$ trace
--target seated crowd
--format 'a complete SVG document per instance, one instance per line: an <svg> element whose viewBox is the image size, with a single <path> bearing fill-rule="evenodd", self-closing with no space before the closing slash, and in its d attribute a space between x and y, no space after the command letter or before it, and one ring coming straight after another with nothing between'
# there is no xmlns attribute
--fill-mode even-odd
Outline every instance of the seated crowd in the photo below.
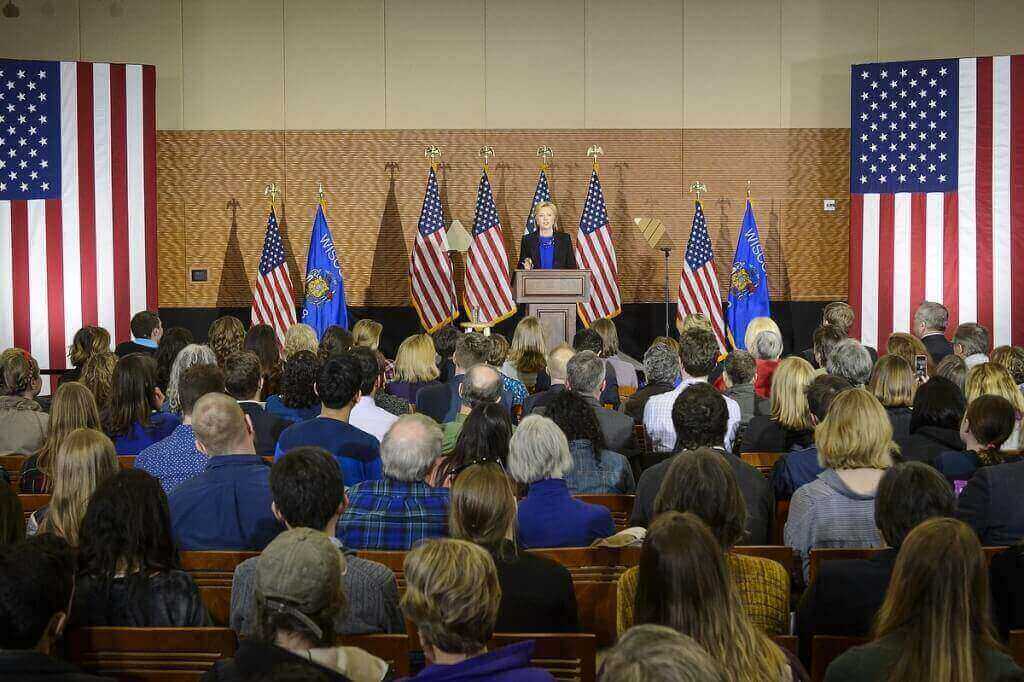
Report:
<svg viewBox="0 0 1024 682"><path fill-rule="evenodd" d="M992 347L981 324L960 324L947 339L948 311L927 301L914 314L912 334L894 333L878 351L851 337L853 310L845 303L829 303L808 350L786 356L780 327L768 317L751 320L741 349L723 355L708 319L695 314L678 321L679 338L656 337L639 362L622 353L614 321L600 320L569 343L549 348L539 319L520 319L510 342L498 334L460 333L451 326L402 340L393 362L380 351L383 326L371 319L317 333L303 323L291 326L280 345L273 329L224 316L211 325L204 344L145 310L131 320L132 337L112 349L108 331L92 326L78 330L68 351L69 367L50 396L40 397L43 381L37 361L19 348L0 353L0 453L22 456L0 491L0 678L92 680L60 657L63 632L85 626L210 627L215 621L194 578L182 568L182 552L252 552L233 568L228 623L241 641L233 657L219 660L203 675L206 680L295 679L378 681L395 677L385 661L342 641L356 635L417 633L424 660L415 680L553 680L532 661L533 641L490 648L493 633L587 633L571 570L543 552L556 548L634 548L614 587L616 644L602 656L600 680L807 680L816 635L865 638L829 664L825 680L1024 680L1006 645L1010 631L1024 627L1024 464L1020 449L1024 404L1024 348ZM751 549L773 543L788 546L796 571ZM632 499L624 531L606 504L597 495ZM404 589L393 570L365 555L401 551ZM862 558L821 560L821 549L864 549ZM26 517L19 495L45 495ZM792 651L773 639L793 633L799 642Z"/></svg>

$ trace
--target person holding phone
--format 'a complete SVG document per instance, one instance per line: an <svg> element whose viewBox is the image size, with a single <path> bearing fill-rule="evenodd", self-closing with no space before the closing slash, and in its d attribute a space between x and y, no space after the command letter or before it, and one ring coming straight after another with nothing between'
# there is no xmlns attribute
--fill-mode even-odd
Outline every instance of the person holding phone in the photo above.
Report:
<svg viewBox="0 0 1024 682"><path fill-rule="evenodd" d="M556 205L549 201L542 201L535 206L534 213L537 230L521 237L519 269L578 269L571 239L558 225Z"/></svg>

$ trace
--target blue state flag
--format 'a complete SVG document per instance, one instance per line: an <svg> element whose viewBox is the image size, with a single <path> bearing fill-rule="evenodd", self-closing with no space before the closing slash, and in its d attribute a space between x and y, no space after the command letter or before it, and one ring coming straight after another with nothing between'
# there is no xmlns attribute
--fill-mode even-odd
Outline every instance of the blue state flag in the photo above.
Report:
<svg viewBox="0 0 1024 682"><path fill-rule="evenodd" d="M317 207L308 253L304 285L305 299L301 321L316 330L318 339L330 325L339 325L348 329L348 314L343 280L332 236L327 224L322 204Z"/></svg>
<svg viewBox="0 0 1024 682"><path fill-rule="evenodd" d="M731 343L735 348L744 349L745 345L744 337L749 323L755 317L770 316L770 310L767 273L765 266L765 257L751 205L748 199L730 276L730 282L727 311L727 324Z"/></svg>

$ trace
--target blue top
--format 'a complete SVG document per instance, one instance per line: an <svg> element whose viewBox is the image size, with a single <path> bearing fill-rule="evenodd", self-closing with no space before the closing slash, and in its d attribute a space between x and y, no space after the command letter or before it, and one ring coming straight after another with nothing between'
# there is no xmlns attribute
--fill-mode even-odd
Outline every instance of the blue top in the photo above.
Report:
<svg viewBox="0 0 1024 682"><path fill-rule="evenodd" d="M112 438L117 455L136 455L152 444L165 438L171 434L180 423L180 416L174 413L154 412L149 415L150 426L145 427L139 422L134 422L129 432Z"/></svg>
<svg viewBox="0 0 1024 682"><path fill-rule="evenodd" d="M159 344L151 339L145 337L141 338L134 338L134 342L139 345L154 349L158 349Z"/></svg>
<svg viewBox="0 0 1024 682"><path fill-rule="evenodd" d="M448 536L449 489L430 487L424 481L406 482L386 478L357 484L348 490L348 504L340 517L336 535L347 548L358 550L398 551L411 549L415 543L426 538Z"/></svg>
<svg viewBox="0 0 1024 682"><path fill-rule="evenodd" d="M554 260L554 236L546 237L539 235L539 246L540 260L539 269L552 269Z"/></svg>
<svg viewBox="0 0 1024 682"><path fill-rule="evenodd" d="M220 550L241 551L260 551L284 529L275 518L271 510L272 498L269 482L270 466L258 455L221 455L210 458L204 472L178 486L169 497L172 529L177 547L182 551Z"/></svg>
<svg viewBox="0 0 1024 682"><path fill-rule="evenodd" d="M816 479L824 470L819 464L817 447L812 445L802 449L795 449L781 456L774 465L770 476L770 480L777 500L789 500L798 488Z"/></svg>
<svg viewBox="0 0 1024 682"><path fill-rule="evenodd" d="M970 479L981 465L978 455L972 451L946 451L937 456L933 464L949 481L966 480Z"/></svg>
<svg viewBox="0 0 1024 682"><path fill-rule="evenodd" d="M456 664L446 665L435 664L426 666L417 676L408 679L424 681L439 680L451 681L484 680L503 682L548 682L554 680L553 676L545 670L531 667L531 659L535 645L534 640L526 640L478 655Z"/></svg>
<svg viewBox="0 0 1024 682"><path fill-rule="evenodd" d="M636 482L630 464L626 457L619 453L605 449L596 453L590 440L580 439L569 442L570 450L573 460L573 467L565 476L565 482L573 495L592 494L636 494Z"/></svg>
<svg viewBox="0 0 1024 682"><path fill-rule="evenodd" d="M366 480L374 480L382 478L383 474L379 441L373 436L347 423L336 419L316 417L293 425L285 429L279 437L274 456L276 461L292 448L300 446L318 446L330 452L336 459L341 469L345 486L351 486Z"/></svg>
<svg viewBox="0 0 1024 682"><path fill-rule="evenodd" d="M165 492L169 494L180 484L204 471L208 462L208 457L196 448L194 431L190 425L181 424L168 436L144 449L135 457L134 468L145 470L159 480Z"/></svg>
<svg viewBox="0 0 1024 682"><path fill-rule="evenodd" d="M564 479L546 479L530 484L527 495L518 505L518 524L520 544L525 548L574 547L588 547L595 540L613 535L615 530L610 511L604 506L585 503L572 497Z"/></svg>
<svg viewBox="0 0 1024 682"><path fill-rule="evenodd" d="M306 408L292 408L284 405L280 395L275 394L267 397L265 407L266 411L277 416L292 422L299 422L314 418L320 414L321 408L319 404Z"/></svg>

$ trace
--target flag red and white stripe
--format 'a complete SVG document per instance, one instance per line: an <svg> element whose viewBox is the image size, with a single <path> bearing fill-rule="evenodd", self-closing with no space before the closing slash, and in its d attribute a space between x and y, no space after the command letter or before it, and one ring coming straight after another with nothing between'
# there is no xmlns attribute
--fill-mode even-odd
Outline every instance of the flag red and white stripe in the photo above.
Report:
<svg viewBox="0 0 1024 682"><path fill-rule="evenodd" d="M722 304L712 246L702 205L697 200L689 239L684 257L677 295L677 318L681 319L690 314L701 314L710 321L721 351L726 350L726 329L722 313Z"/></svg>
<svg viewBox="0 0 1024 682"><path fill-rule="evenodd" d="M272 206L268 219L268 224L254 288L251 312L252 324L267 324L273 328L280 347L284 346L284 338L287 331L296 322L294 293L275 211Z"/></svg>
<svg viewBox="0 0 1024 682"><path fill-rule="evenodd" d="M466 256L465 290L465 307L473 322L494 324L514 314L516 310L511 291L508 258L503 239L503 234L488 177L485 169L479 184L474 223L473 239Z"/></svg>
<svg viewBox="0 0 1024 682"><path fill-rule="evenodd" d="M419 317L422 326L429 334L454 320L458 314L452 265L447 250L442 204L440 200L435 170L431 166L418 225L417 233L410 259L409 271L411 302Z"/></svg>
<svg viewBox="0 0 1024 682"><path fill-rule="evenodd" d="M59 198L0 201L0 347L20 346L35 357L43 370L67 368L66 351L75 333L84 325L100 325L109 331L115 343L130 339L130 319L135 312L158 307L157 270L155 66L61 61L55 73L59 73L60 187Z"/></svg>
<svg viewBox="0 0 1024 682"><path fill-rule="evenodd" d="M617 277L617 258L612 239L604 197L595 164L589 184L587 197L582 212L574 251L578 265L591 272L591 297L578 307L583 323L587 326L598 319L615 317L621 313L621 298Z"/></svg>

